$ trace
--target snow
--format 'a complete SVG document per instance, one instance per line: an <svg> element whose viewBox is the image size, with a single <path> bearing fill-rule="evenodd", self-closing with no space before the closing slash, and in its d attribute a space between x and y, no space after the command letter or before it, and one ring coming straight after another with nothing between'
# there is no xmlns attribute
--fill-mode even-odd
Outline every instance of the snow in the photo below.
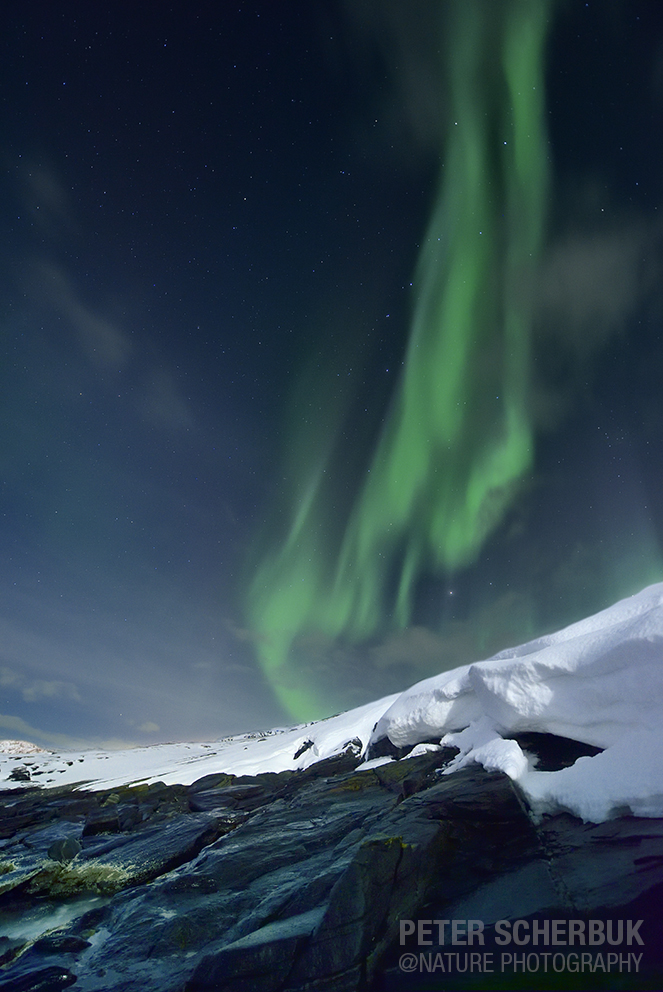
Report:
<svg viewBox="0 0 663 992"><path fill-rule="evenodd" d="M121 785L160 781L166 784L190 784L205 775L222 772L238 775L253 775L263 772L277 772L287 769L304 769L320 760L338 753L351 741L357 738L367 745L372 729L382 713L398 696L394 695L328 719L291 728L245 734L209 743L170 743L117 750L49 751L22 757L0 753L0 788L8 787L77 785L95 790L114 788ZM30 782L6 782L15 767L27 768L31 774Z"/></svg>
<svg viewBox="0 0 663 992"><path fill-rule="evenodd" d="M32 743L20 740L0 740L0 753L17 755L21 755L41 753L46 753L44 749Z"/></svg>
<svg viewBox="0 0 663 992"><path fill-rule="evenodd" d="M471 762L505 772L519 785L536 814L566 810L587 821L598 822L624 814L651 817L663 817L663 735L660 730L663 713L663 586L662 582L562 630L480 661L422 681L403 692L313 724L263 733L247 734L210 743L166 744L117 751L43 752L15 741L0 757L0 786L84 784L93 789L112 788L122 784L157 781L186 784L213 772L244 774L304 768L343 749L349 741L359 738L364 754L370 742L386 736L397 746L420 745L414 750L421 754L422 742L439 741L460 748L446 775ZM537 772L530 758L509 735L530 731L557 734L605 749L594 757L580 757L572 767L553 772ZM18 764L31 772L31 783L6 781Z"/></svg>

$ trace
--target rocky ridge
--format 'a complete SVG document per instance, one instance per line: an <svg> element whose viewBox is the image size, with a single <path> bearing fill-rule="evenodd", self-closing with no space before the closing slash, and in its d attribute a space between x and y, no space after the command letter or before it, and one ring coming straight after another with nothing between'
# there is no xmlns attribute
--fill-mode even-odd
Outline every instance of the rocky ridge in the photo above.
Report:
<svg viewBox="0 0 663 992"><path fill-rule="evenodd" d="M440 986L441 975L405 974L398 965L402 952L440 955L447 989L517 987L518 975L463 972L468 942L437 931L421 946L409 932L401 944L400 921L481 920L485 927L480 951L498 955L499 920L641 920L638 946L610 946L609 951L641 953L637 974L582 973L573 988L660 988L663 968L660 934L663 900L663 821L625 816L596 826L566 814L535 819L515 784L506 776L475 765L444 775L456 750L433 745L410 752L380 740L364 758L391 757L389 762L361 768L361 740L352 740L335 755L301 770L238 776L220 773L203 777L191 785L139 785L92 792L83 785L41 789L27 783L0 792L0 989L15 992L47 992L68 987L102 992L305 992L404 992ZM563 767L594 750L552 735L528 734L517 739L545 771ZM537 974L538 988L568 988L568 973ZM595 959L606 947L580 947ZM21 782L21 764L16 761L14 782Z"/></svg>

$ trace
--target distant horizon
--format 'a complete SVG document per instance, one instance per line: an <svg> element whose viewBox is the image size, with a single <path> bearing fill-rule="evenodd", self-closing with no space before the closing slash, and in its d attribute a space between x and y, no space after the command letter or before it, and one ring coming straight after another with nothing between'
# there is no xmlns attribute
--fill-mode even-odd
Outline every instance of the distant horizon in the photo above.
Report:
<svg viewBox="0 0 663 992"><path fill-rule="evenodd" d="M209 774L253 775L302 770L334 756L351 756L357 772L432 750L453 749L442 773L448 776L472 763L509 776L523 792L534 816L567 811L589 823L627 815L663 818L663 740L659 732L663 705L663 582L582 621L513 652L444 673L351 711L308 724L262 733L247 733L215 742L148 745L113 752L97 749L17 755L0 751L0 778L10 787L79 785L94 790L155 782L189 785ZM540 735L576 742L574 759L555 770L538 770L537 746L530 739ZM378 745L387 739L391 745L386 751Z"/></svg>

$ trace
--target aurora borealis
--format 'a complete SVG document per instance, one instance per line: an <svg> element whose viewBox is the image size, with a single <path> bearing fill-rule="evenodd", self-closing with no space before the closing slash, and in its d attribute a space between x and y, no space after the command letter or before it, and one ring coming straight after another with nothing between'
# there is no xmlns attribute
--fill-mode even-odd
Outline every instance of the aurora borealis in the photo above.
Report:
<svg viewBox="0 0 663 992"><path fill-rule="evenodd" d="M286 545L258 571L250 593L251 617L260 636L259 651L265 672L293 716L305 718L325 712L285 671L292 638L310 627L332 637L370 638L380 626L406 627L410 621L413 586L424 566L442 571L470 564L509 505L514 487L533 463L533 436L528 408L532 286L543 238L548 186L544 101L543 49L550 4L541 2L490 5L480 0L439 6L439 30L446 78L438 82L449 91L448 125L441 153L443 167L439 190L417 265L414 311L401 380L362 489L351 511L337 555L325 542L326 494L321 473L309 482L307 499L298 499ZM398 561L394 603L386 603L386 585Z"/></svg>
<svg viewBox="0 0 663 992"><path fill-rule="evenodd" d="M120 3L105 11L76 0L64 10L32 0L1 15L2 270L0 598L0 735L45 744L203 739L339 712L580 618L662 577L663 299L663 126L663 18L656 0L599 4L537 0L386 0L174 5L154 9Z"/></svg>

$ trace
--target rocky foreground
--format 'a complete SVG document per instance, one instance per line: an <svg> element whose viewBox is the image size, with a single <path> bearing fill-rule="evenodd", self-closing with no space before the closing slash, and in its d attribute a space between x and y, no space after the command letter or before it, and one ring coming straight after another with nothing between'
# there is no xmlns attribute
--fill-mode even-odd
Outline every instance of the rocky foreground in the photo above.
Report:
<svg viewBox="0 0 663 992"><path fill-rule="evenodd" d="M342 752L305 769L247 776L211 774L188 786L144 785L90 793L84 786L41 789L25 780L30 772L16 755L11 786L0 793L0 960L0 990L47 992L58 989L151 992L341 992L520 988L657 989L663 988L663 820L624 817L595 826L566 814L534 819L517 787L507 776L473 765L449 775L440 774L457 751L444 747L409 757L382 740L367 758L391 752L394 761L359 771L361 741L349 741ZM555 770L597 750L546 734L519 736L520 746L538 755L541 770ZM481 936L469 946L467 920L483 922ZM456 930L425 921L459 920ZM530 937L536 920L540 936L535 947Z"/></svg>

